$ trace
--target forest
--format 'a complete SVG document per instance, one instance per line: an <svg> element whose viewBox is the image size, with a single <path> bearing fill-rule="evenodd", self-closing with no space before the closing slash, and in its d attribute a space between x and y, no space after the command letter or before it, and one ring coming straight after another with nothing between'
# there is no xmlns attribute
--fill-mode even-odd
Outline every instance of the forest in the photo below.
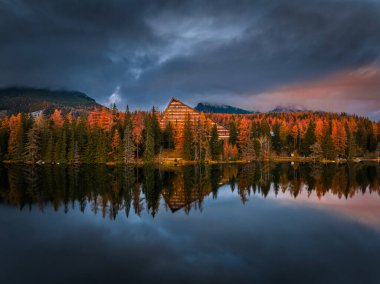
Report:
<svg viewBox="0 0 380 284"><path fill-rule="evenodd" d="M359 158L373 159L378 158L380 150L379 141L380 124L367 118L343 113L310 112L246 114L201 114L199 121L191 121L190 116L182 126L170 124L160 125L160 113L154 107L150 112L138 111L118 111L115 106L111 108L99 108L74 114L66 110L56 109L51 115L22 113L2 118L0 122L0 160L4 162L29 163L84 164L118 164L151 163L163 161L168 157L198 163L217 161L264 161L283 157L312 159L314 161L352 160ZM211 119L229 129L229 139L219 139L216 126L210 123Z"/></svg>

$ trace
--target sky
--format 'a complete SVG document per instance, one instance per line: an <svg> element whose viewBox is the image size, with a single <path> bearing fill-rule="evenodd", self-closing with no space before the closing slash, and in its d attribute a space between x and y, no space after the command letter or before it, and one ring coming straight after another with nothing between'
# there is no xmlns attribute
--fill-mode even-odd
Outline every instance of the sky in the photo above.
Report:
<svg viewBox="0 0 380 284"><path fill-rule="evenodd" d="M82 91L105 105L115 102L121 110L128 104L131 109L148 109L155 105L162 109L175 96L191 106L201 102L232 105L258 111L266 111L278 106L298 106L313 110L322 110L355 113L380 120L380 29L380 0L325 0L247 1L243 0L227 1L177 1L65 0L0 0L0 86L28 86Z"/></svg>

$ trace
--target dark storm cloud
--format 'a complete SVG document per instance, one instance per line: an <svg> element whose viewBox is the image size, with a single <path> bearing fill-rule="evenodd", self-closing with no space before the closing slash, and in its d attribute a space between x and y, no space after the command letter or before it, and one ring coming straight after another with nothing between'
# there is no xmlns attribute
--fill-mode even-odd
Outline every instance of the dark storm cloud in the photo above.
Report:
<svg viewBox="0 0 380 284"><path fill-rule="evenodd" d="M200 100L245 105L246 99L270 89L346 69L353 69L378 62L380 50L380 4L375 1L299 1L295 0L283 1L117 1L12 1L0 0L0 81L1 85L23 84L44 87L78 89L87 93L103 103L107 103L110 95L119 87L110 100L115 101L120 97L120 107L128 103L134 108L155 105L162 106L173 96L178 96L190 104Z"/></svg>

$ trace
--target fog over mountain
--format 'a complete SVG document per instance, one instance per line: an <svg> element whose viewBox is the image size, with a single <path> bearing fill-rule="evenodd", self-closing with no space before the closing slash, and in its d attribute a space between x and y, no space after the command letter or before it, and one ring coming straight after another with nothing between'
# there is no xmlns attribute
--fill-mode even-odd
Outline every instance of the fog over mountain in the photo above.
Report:
<svg viewBox="0 0 380 284"><path fill-rule="evenodd" d="M379 70L380 46L380 2L371 0L327 0L249 1L244 0L230 1L171 1L70 0L0 0L0 86L26 86L44 88L78 90L87 94L103 104L116 103L122 110L128 103L132 109L140 108L147 109L154 105L163 108L173 95L192 106L201 101L231 105L249 110L268 111L279 105L301 104L308 109L354 112L376 118L380 116L379 92L373 86L380 82L378 75L366 84L349 79L350 87L325 87L331 78L343 74L355 74L368 70ZM317 84L318 91L310 91Z"/></svg>

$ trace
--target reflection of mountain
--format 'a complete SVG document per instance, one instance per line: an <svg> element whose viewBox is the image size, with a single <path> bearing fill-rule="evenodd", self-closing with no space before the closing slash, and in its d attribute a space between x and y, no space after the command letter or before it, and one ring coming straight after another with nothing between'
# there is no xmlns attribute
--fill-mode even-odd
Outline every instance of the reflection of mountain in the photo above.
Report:
<svg viewBox="0 0 380 284"><path fill-rule="evenodd" d="M95 214L99 213L114 219L123 211L127 217L133 212L139 217L145 210L154 217L161 210L166 208L172 212L176 212L183 209L187 213L194 209L203 210L203 199L211 194L213 198L217 198L219 188L223 185L229 184L232 192L236 189L243 203L248 202L251 195L266 196L288 196L306 204L312 201L320 205L333 196L339 206L345 206L349 204L346 199L353 200L359 196L380 193L380 168L379 164L365 165L361 164L349 165L292 165L285 163L283 164L260 164L197 166L179 167L174 169L140 168L114 168L103 166L91 167L87 166L79 167L53 166L49 165L32 167L16 165L0 166L0 203L8 204L21 209L25 207L43 210L47 206L67 212L75 207L82 211L89 207ZM162 198L165 202L164 208L160 208ZM363 208L355 207L362 213Z"/></svg>

